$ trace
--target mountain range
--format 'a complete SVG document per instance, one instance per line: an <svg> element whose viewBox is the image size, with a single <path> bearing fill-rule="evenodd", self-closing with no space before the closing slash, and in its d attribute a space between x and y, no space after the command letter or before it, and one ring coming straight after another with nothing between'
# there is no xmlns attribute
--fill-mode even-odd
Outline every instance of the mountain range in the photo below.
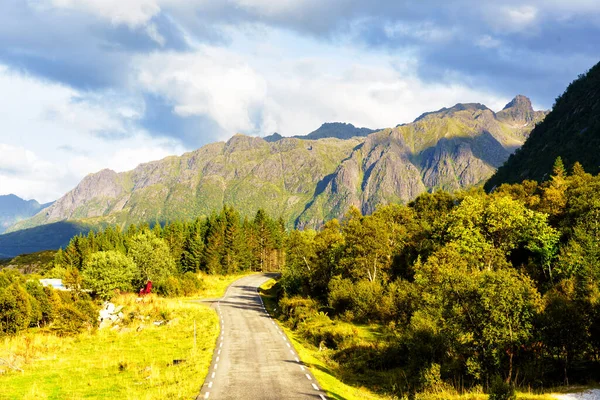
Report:
<svg viewBox="0 0 600 400"><path fill-rule="evenodd" d="M7 195L0 195L0 234L4 232L9 227L20 220L28 218L34 215L52 204L52 203L41 204L35 200L25 200L13 194Z"/></svg>
<svg viewBox="0 0 600 400"><path fill-rule="evenodd" d="M237 134L227 141L208 144L195 151L140 165L130 172L117 173L107 169L87 176L72 190L40 213L11 227L10 232L60 221L79 221L91 226L109 224L127 225L131 223L164 221L207 214L227 204L232 204L245 215L251 216L261 207L272 215L281 216L288 225L302 228L319 226L326 220L342 216L352 204L366 213L372 212L377 205L393 202L408 202L423 192L443 189L451 191L485 182L516 148L521 146L536 123L542 120L547 113L533 110L531 103L525 96L517 96L502 110L496 113L482 104L475 103L461 104L424 114L411 123L377 131L339 123L325 124L307 136L258 138Z"/></svg>

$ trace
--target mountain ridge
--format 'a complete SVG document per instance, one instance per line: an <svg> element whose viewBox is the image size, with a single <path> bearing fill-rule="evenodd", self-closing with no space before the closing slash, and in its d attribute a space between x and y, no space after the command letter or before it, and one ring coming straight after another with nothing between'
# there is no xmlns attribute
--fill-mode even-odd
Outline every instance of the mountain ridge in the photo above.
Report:
<svg viewBox="0 0 600 400"><path fill-rule="evenodd" d="M7 195L0 195L0 234L12 225L20 220L33 216L41 210L50 206L53 202L41 204L36 200L25 200L13 194L9 194Z"/></svg>
<svg viewBox="0 0 600 400"><path fill-rule="evenodd" d="M206 214L232 203L244 215L252 216L258 208L268 209L272 215L280 215L288 225L302 228L319 226L328 219L341 217L352 204L367 213L372 212L377 205L393 202L408 202L423 192L442 189L451 190L482 183L505 161L514 149L522 144L524 127L509 113L502 121L487 107L473 103L477 106L460 104L424 115L415 122L346 139L332 138L281 137L274 140L237 134L227 141L208 144L194 151L142 164L130 171L118 173L107 169L87 176L78 185L46 210L14 226L12 231L60 221L77 220L93 225L98 223L124 225L132 223L164 221ZM331 126L358 129L349 123Z"/></svg>
<svg viewBox="0 0 600 400"><path fill-rule="evenodd" d="M503 183L515 183L527 179L542 181L549 177L554 163L557 157L561 157L568 170L578 161L588 173L596 174L600 172L600 102L600 62L587 72L571 83L562 95L557 98L553 108L542 122L534 128L525 144L506 161L490 179L485 186L486 190L490 190Z"/></svg>

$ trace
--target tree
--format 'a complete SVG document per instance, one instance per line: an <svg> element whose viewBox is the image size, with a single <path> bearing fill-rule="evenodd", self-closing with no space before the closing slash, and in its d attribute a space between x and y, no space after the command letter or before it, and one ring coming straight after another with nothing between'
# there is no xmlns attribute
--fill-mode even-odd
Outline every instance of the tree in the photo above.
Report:
<svg viewBox="0 0 600 400"><path fill-rule="evenodd" d="M345 246L344 255L341 262L345 267L348 273L355 279L367 279L372 282L379 278L383 278L383 274L387 273L391 264L391 254L389 233L385 225L380 219L369 216L363 217L358 210L354 208L349 211L348 217L344 224L343 229L345 240Z"/></svg>
<svg viewBox="0 0 600 400"><path fill-rule="evenodd" d="M181 258L181 266L183 272L196 272L200 270L203 260L205 243L204 242L204 235L206 230L206 226L200 219L196 219L190 226L186 235L185 241L183 246Z"/></svg>
<svg viewBox="0 0 600 400"><path fill-rule="evenodd" d="M30 323L32 310L30 297L24 288L15 282L6 288L0 295L0 332L6 334L14 334L28 327Z"/></svg>
<svg viewBox="0 0 600 400"><path fill-rule="evenodd" d="M139 275L138 270L132 259L119 252L112 250L102 252L97 252L91 255L85 264L83 272L83 286L93 291L102 299L110 299L116 290L123 291L128 291L133 289L132 284Z"/></svg>
<svg viewBox="0 0 600 400"><path fill-rule="evenodd" d="M147 281L157 281L165 279L170 276L175 275L177 271L175 262L165 240L156 237L150 232L138 234L129 240L129 245L128 256L132 259L138 270L138 278L135 283L139 286L143 285Z"/></svg>
<svg viewBox="0 0 600 400"><path fill-rule="evenodd" d="M286 249L287 256L285 265L282 271L281 285L285 291L289 296L296 295L310 295L310 286L315 270L315 262L316 258L315 249L315 232L311 230L302 231L294 230L289 235L286 244Z"/></svg>

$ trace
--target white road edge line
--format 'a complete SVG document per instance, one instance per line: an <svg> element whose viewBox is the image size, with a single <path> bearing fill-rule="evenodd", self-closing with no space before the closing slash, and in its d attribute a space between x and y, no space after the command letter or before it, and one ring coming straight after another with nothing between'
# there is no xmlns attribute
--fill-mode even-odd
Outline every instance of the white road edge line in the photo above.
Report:
<svg viewBox="0 0 600 400"><path fill-rule="evenodd" d="M212 388L213 382L211 382L213 381L209 382L208 387L211 388Z"/></svg>
<svg viewBox="0 0 600 400"><path fill-rule="evenodd" d="M309 374L305 374L305 375L308 380L312 380L311 376Z"/></svg>
<svg viewBox="0 0 600 400"><path fill-rule="evenodd" d="M296 356L295 361L298 363L300 363L299 357L298 359Z"/></svg>
<svg viewBox="0 0 600 400"><path fill-rule="evenodd" d="M300 366L301 370L304 371L305 369L305 367L304 366Z"/></svg>
<svg viewBox="0 0 600 400"><path fill-rule="evenodd" d="M204 398L207 399L209 398L210 392L206 392Z"/></svg>
<svg viewBox="0 0 600 400"><path fill-rule="evenodd" d="M215 377L215 372L213 372L211 376L212 379L216 378Z"/></svg>
<svg viewBox="0 0 600 400"><path fill-rule="evenodd" d="M323 395L321 394L319 395L322 400L326 400L326 397Z"/></svg>
<svg viewBox="0 0 600 400"><path fill-rule="evenodd" d="M314 382L312 385L315 390L319 390L319 388Z"/></svg>

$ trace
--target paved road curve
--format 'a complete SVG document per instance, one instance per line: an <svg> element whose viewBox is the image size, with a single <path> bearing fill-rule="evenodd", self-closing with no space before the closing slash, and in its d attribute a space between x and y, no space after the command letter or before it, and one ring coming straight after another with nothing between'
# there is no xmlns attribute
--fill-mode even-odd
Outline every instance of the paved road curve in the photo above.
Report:
<svg viewBox="0 0 600 400"><path fill-rule="evenodd" d="M242 278L231 285L223 298L214 304L219 314L221 330L209 372L198 399L244 399L251 400L320 399L326 398L314 378L302 363L290 342L265 310L256 289L270 278L266 275L253 275Z"/></svg>

